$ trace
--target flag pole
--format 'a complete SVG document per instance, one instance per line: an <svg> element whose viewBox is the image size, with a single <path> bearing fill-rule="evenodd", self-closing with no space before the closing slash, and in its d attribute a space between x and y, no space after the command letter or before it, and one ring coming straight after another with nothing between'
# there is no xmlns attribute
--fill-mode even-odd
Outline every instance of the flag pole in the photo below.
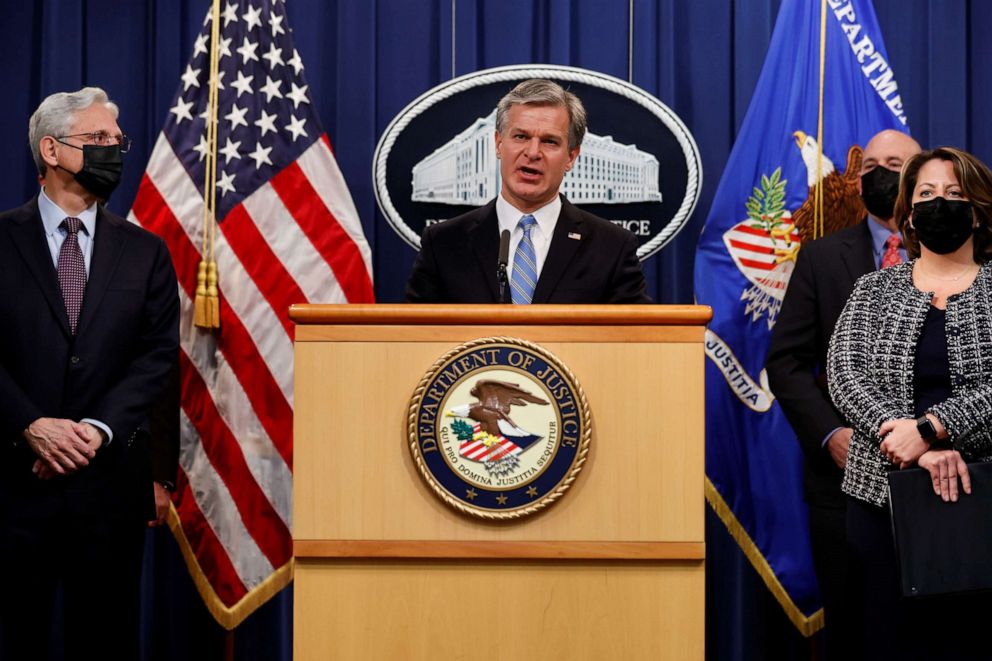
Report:
<svg viewBox="0 0 992 661"><path fill-rule="evenodd" d="M213 0L211 15L212 19L208 102L207 107L207 149L205 161L204 206L201 258L198 269L196 293L194 303L194 322L197 327L211 329L219 328L219 294L217 284L217 270L215 258L216 205L217 116L218 112L218 86L220 19L220 0Z"/></svg>
<svg viewBox="0 0 992 661"><path fill-rule="evenodd" d="M817 168L814 198L814 210L813 239L821 237L825 234L824 206L823 191L823 152L824 138L823 134L825 77L827 0L821 0L820 40L819 57L819 90L818 113L817 150Z"/></svg>

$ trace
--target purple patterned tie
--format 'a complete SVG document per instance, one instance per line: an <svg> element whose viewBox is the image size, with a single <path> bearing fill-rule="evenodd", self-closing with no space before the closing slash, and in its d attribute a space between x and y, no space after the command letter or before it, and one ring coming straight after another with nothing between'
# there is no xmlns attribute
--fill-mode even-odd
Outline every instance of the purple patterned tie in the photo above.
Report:
<svg viewBox="0 0 992 661"><path fill-rule="evenodd" d="M78 242L78 233L82 225L81 219L72 217L66 217L59 226L68 233L59 252L57 264L57 273L72 334L76 334L78 319L86 283L86 275L84 258Z"/></svg>

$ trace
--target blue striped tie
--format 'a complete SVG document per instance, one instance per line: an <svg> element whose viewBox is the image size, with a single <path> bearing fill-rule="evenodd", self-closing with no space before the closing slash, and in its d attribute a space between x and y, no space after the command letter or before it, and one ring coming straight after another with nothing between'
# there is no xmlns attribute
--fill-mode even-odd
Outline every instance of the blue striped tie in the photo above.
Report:
<svg viewBox="0 0 992 661"><path fill-rule="evenodd" d="M531 233L536 223L536 219L531 215L524 215L517 224L523 230L523 236L514 253L513 268L511 278L511 299L514 304L527 304L531 303L537 280L536 254L531 237Z"/></svg>

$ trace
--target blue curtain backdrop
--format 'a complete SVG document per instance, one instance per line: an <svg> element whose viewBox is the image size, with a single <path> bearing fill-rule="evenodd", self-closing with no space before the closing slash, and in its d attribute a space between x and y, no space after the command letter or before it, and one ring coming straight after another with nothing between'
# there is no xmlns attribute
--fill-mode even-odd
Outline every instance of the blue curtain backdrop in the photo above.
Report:
<svg viewBox="0 0 992 661"><path fill-rule="evenodd" d="M701 196L693 218L675 241L644 265L654 298L663 304L692 302L692 266L696 240L763 63L779 0L633 0L633 35L629 34L629 0L343 0L288 0L287 9L296 44L307 70L311 96L327 130L372 245L378 301L399 302L414 253L389 227L376 208L371 175L372 152L382 130L395 114L422 92L452 77L485 68L520 63L549 63L584 67L629 79L628 43L632 39L632 82L658 97L682 118L698 142L705 171ZM0 163L0 208L14 208L36 193L37 184L26 141L28 116L46 94L93 84L106 88L121 108L121 125L134 140L122 185L109 206L120 214L128 211L149 154L163 122L207 8L209 0L1 0L0 42L4 50L0 82L6 100L0 104L0 133L6 156ZM980 0L875 0L874 4L913 133L923 145L955 144L992 161L992 124L986 119L992 86L992 15ZM708 649L710 658L802 658L808 647L790 630L718 523L708 526ZM158 533L149 539L147 659L219 658L223 639L198 601L167 534ZM287 592L253 615L237 633L237 659L289 659L290 603Z"/></svg>

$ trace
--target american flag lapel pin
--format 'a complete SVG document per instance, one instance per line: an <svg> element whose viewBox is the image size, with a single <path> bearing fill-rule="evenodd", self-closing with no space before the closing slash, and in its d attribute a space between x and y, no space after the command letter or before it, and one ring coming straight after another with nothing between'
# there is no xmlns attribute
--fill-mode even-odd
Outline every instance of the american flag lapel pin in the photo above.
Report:
<svg viewBox="0 0 992 661"><path fill-rule="evenodd" d="M569 239L577 240L581 240L581 234L573 232L571 232L567 234Z"/></svg>

